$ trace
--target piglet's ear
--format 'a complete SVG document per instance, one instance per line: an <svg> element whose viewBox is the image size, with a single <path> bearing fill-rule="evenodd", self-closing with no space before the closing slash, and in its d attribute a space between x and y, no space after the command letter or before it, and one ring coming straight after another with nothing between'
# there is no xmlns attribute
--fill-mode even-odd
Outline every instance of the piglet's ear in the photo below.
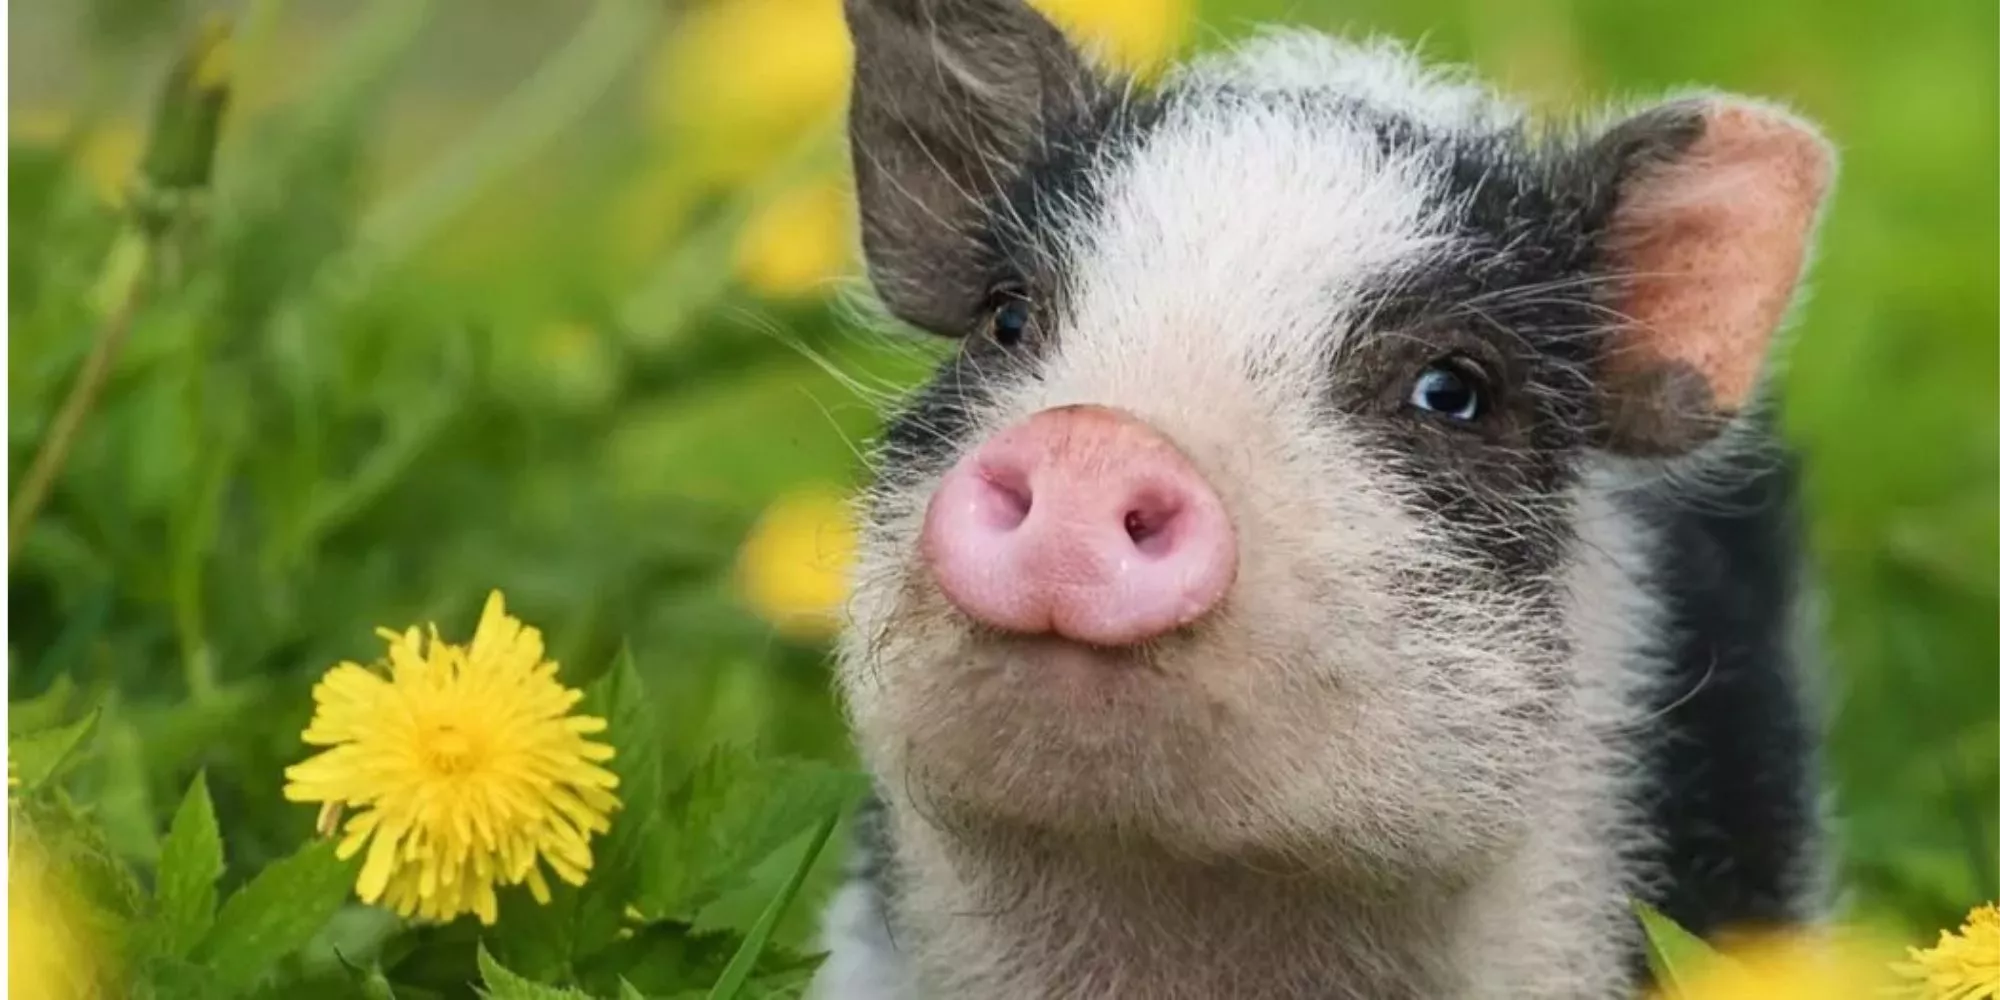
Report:
<svg viewBox="0 0 2000 1000"><path fill-rule="evenodd" d="M1605 170L1612 199L1604 243L1611 266L1621 277L1611 304L1624 318L1602 357L1598 374L1604 397L1608 448L1629 454L1664 456L1686 452L1708 440L1753 400L1775 334L1794 296L1834 168L1833 151L1813 128L1780 110L1732 97L1704 97L1665 104L1624 121L1597 140L1592 157Z"/></svg>
<svg viewBox="0 0 2000 1000"><path fill-rule="evenodd" d="M963 333L986 292L987 271L978 232L985 213L1041 142L1050 125L1084 107L1095 84L1089 71L1058 29L1020 0L844 0L845 14L856 52L848 131L860 204L863 243L873 284L887 306L904 320L941 334Z"/></svg>

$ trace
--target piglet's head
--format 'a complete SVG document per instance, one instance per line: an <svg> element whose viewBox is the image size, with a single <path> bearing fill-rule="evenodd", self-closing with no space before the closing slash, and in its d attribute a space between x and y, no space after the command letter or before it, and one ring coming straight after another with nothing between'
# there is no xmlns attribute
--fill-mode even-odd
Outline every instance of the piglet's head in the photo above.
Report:
<svg viewBox="0 0 2000 1000"><path fill-rule="evenodd" d="M1650 107L1578 136L1536 132L1510 104L1456 74L1428 71L1398 48L1280 33L1194 64L1147 90L1093 68L1048 22L1018 0L846 0L856 53L850 136L871 280L890 314L958 344L938 373L899 413L882 441L840 678L860 740L894 805L959 830L1150 842L1191 856L1336 859L1363 873L1448 868L1506 848L1525 823L1548 761L1595 719L1589 680L1643 617L1620 570L1606 472L1692 461L1756 402L1773 338L1795 292L1832 165L1812 129L1778 109L1710 94Z"/></svg>

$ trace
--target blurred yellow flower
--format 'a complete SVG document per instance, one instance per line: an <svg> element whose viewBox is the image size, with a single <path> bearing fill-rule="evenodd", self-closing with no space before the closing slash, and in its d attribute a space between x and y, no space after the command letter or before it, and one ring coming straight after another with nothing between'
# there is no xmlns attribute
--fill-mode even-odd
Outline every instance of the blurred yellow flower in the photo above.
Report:
<svg viewBox="0 0 2000 1000"><path fill-rule="evenodd" d="M783 497L768 508L754 527L739 553L737 582L746 604L783 633L801 639L823 639L835 629L848 591L848 572L854 556L856 536L849 508L843 495L827 488L812 488Z"/></svg>
<svg viewBox="0 0 2000 1000"><path fill-rule="evenodd" d="M655 59L646 91L649 117L673 143L674 154L688 158L697 176L713 181L738 182L764 165L812 126L829 120L843 108L853 55L838 0L714 0L696 7L677 29L667 34ZM1099 53L1116 66L1142 72L1159 66L1179 48L1191 24L1196 0L1030 0L1082 46Z"/></svg>
<svg viewBox="0 0 2000 1000"><path fill-rule="evenodd" d="M1896 965L1896 971L1916 983L1911 993L1926 1000L1992 1000L2000 995L2000 907L1987 904L1974 908L1958 932L1940 931L1938 945L1929 949L1909 948L1909 962Z"/></svg>
<svg viewBox="0 0 2000 1000"><path fill-rule="evenodd" d="M1723 950L1724 959L1701 964L1676 990L1655 992L1655 1000L1880 1000L1895 984L1886 962L1892 951L1872 938L1845 928L1825 932L1763 935L1743 940Z"/></svg>
<svg viewBox="0 0 2000 1000"><path fill-rule="evenodd" d="M738 236L735 262L738 275L748 286L769 297L793 297L823 290L829 281L839 276L850 260L850 225L847 189L838 180L830 178L804 183L782 193L753 213Z"/></svg>
<svg viewBox="0 0 2000 1000"><path fill-rule="evenodd" d="M562 320L545 325L537 333L531 344L538 379L548 386L563 402L588 409L606 402L616 391L619 375L617 360L609 339L596 326L576 320Z"/></svg>
<svg viewBox="0 0 2000 1000"><path fill-rule="evenodd" d="M194 83L197 88L211 90L223 88L230 83L234 61L234 46L231 19L219 12L211 12L204 16L200 29L200 37L194 49L197 59L194 69Z"/></svg>
<svg viewBox="0 0 2000 1000"><path fill-rule="evenodd" d="M79 135L71 134L77 123L67 110L56 108L27 108L9 111L9 132L13 141L39 145L53 145L74 139L76 164L93 191L108 204L121 204L142 151L142 137L136 124L128 120L117 119L99 123Z"/></svg>
<svg viewBox="0 0 2000 1000"><path fill-rule="evenodd" d="M1185 38L1194 14L1194 0L1029 0L1085 49L1099 54L1114 67L1143 74L1159 68L1176 53Z"/></svg>
<svg viewBox="0 0 2000 1000"><path fill-rule="evenodd" d="M674 155L689 157L692 171L703 179L737 181L759 168L815 124L829 119L842 105L852 55L838 0L711 0L695 7L677 29L668 33L655 62L648 97L653 120L674 140Z"/></svg>
<svg viewBox="0 0 2000 1000"><path fill-rule="evenodd" d="M30 836L17 831L10 831L8 855L8 914L7 995L24 1000L92 1000L105 995L99 957L105 953L103 944L95 939L78 906L75 890L65 875Z"/></svg>
<svg viewBox="0 0 2000 1000"><path fill-rule="evenodd" d="M321 803L320 832L333 833L346 806L364 807L348 821L337 853L345 859L370 846L356 889L363 902L383 901L401 915L442 922L470 912L489 925L497 918L496 886L527 884L537 901L548 902L549 890L538 860L570 884L582 885L593 863L589 835L608 831L617 777L597 764L614 756L612 747L583 738L607 728L604 719L569 714L583 694L557 682L557 665L545 659L541 633L506 614L501 593L491 593L472 639L465 647L441 642L435 630L379 631L389 645L387 665L372 669L348 662L334 667L314 689L315 715L302 737L307 744L331 748L287 770L286 799Z"/></svg>

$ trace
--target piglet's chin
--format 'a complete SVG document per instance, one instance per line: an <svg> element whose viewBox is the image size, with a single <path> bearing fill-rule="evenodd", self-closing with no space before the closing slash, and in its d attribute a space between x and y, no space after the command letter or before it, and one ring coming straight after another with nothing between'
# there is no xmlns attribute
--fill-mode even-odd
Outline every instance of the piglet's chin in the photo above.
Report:
<svg viewBox="0 0 2000 1000"><path fill-rule="evenodd" d="M1194 667L1199 634L1176 637L1143 647L1099 648L1049 635L1006 634L961 621L954 639L940 641L919 669L900 669L877 714L862 712L856 720L877 766L929 816L977 825L988 823L1081 833L1114 829L1132 830L1159 825L1168 802L1193 807L1219 784L1207 768L1245 707L1238 695Z"/></svg>
<svg viewBox="0 0 2000 1000"><path fill-rule="evenodd" d="M1052 635L1012 636L983 633L969 639L969 645L979 648L974 658L993 665L991 671L973 691L975 698L981 688L1022 708L1053 713L1081 713L1077 721L1089 723L1076 738L1091 741L1115 734L1117 725L1143 725L1143 712L1158 710L1160 702L1193 694L1186 689L1187 678L1175 676L1154 652L1137 648L1092 646Z"/></svg>

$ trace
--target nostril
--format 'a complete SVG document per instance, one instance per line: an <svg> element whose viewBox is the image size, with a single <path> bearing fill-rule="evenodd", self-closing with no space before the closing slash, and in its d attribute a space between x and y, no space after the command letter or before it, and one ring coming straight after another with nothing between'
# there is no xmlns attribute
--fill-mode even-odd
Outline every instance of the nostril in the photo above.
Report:
<svg viewBox="0 0 2000 1000"><path fill-rule="evenodd" d="M997 531L1004 532L1012 531L1025 521L1033 505L1033 496L1025 474L1016 469L987 467L980 471L979 479L987 488L981 492L978 514L981 523Z"/></svg>
<svg viewBox="0 0 2000 1000"><path fill-rule="evenodd" d="M1150 535L1154 533L1141 512L1135 510L1127 512L1124 519L1124 526L1128 535L1135 544L1144 542Z"/></svg>
<svg viewBox="0 0 2000 1000"><path fill-rule="evenodd" d="M1142 554L1156 558L1169 554L1173 547L1173 524L1179 512L1178 507L1152 498L1145 498L1125 513L1123 521L1124 530L1136 549Z"/></svg>

